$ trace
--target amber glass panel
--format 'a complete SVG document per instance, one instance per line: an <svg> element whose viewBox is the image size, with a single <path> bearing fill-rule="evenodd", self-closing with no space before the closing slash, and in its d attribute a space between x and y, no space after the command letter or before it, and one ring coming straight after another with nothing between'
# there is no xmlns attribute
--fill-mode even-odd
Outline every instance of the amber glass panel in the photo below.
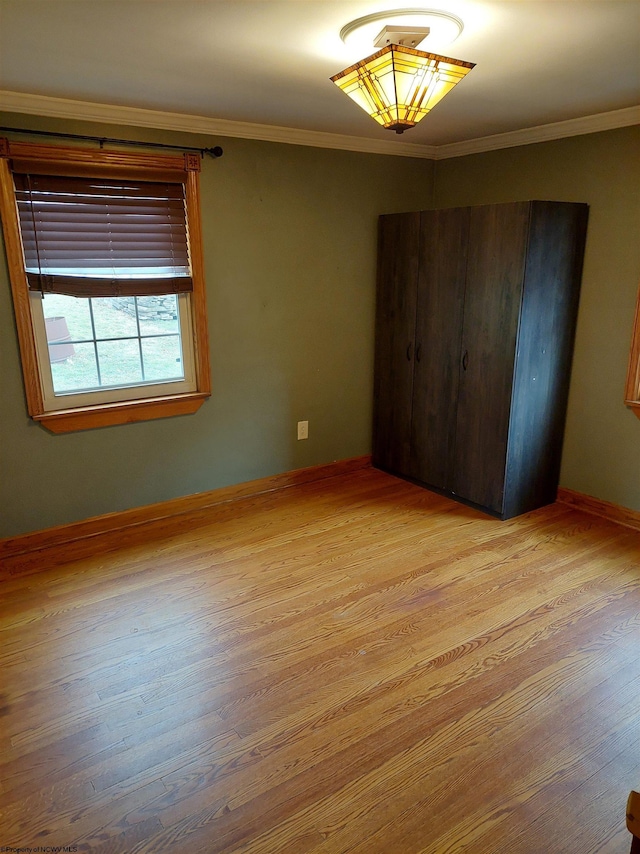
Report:
<svg viewBox="0 0 640 854"><path fill-rule="evenodd" d="M415 125L473 68L473 64L396 45L389 46L331 78L336 84L377 122L386 128L401 131Z"/></svg>

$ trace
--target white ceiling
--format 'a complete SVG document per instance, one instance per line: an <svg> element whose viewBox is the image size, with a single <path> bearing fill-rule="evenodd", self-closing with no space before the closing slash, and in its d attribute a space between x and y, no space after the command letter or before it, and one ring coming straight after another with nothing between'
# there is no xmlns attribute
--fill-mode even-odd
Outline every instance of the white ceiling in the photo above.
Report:
<svg viewBox="0 0 640 854"><path fill-rule="evenodd" d="M316 132L326 132L369 140L399 141L425 146L437 146L630 108L640 103L640 0L437 0L418 5L455 14L464 21L464 31L445 53L478 65L417 127L400 137L382 129L329 81L329 77L363 56L354 56L339 39L339 30L351 20L372 12L412 5L411 0L344 0L335 3L318 0L55 0L0 0L0 91L20 94L9 103L20 105L20 96L45 96Z"/></svg>

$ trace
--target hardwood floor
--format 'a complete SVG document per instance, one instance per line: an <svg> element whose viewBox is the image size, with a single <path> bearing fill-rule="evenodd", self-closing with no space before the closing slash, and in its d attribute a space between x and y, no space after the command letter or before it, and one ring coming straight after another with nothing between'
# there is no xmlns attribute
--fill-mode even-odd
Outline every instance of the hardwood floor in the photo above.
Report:
<svg viewBox="0 0 640 854"><path fill-rule="evenodd" d="M0 786L0 846L67 846L102 854L249 852L255 854L573 854L629 852L631 838L625 827L626 795L640 783L640 533L558 504L503 523L370 468L150 525L142 543L140 530L93 538L89 557L86 543L5 561L0 612L2 676Z"/></svg>

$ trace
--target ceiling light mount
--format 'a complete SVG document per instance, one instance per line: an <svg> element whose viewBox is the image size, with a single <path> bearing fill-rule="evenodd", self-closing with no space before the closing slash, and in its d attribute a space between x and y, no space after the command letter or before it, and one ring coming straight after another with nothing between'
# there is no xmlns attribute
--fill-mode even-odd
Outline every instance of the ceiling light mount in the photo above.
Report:
<svg viewBox="0 0 640 854"><path fill-rule="evenodd" d="M381 49L390 44L400 44L407 47L416 48L430 33L430 27L411 27L395 25L386 25L374 41L374 46Z"/></svg>
<svg viewBox="0 0 640 854"><path fill-rule="evenodd" d="M381 22L391 27L412 31L425 27L429 28L429 43L437 46L438 50L456 40L465 27L463 21L453 14L439 10L419 8L403 8L369 14L347 23L340 31L340 39L348 46L363 51L369 50L380 30Z"/></svg>

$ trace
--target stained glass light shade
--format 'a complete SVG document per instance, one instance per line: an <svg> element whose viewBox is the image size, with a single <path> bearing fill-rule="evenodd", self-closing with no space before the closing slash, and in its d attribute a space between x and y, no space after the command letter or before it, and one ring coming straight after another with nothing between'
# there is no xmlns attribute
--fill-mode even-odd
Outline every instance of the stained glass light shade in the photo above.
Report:
<svg viewBox="0 0 640 854"><path fill-rule="evenodd" d="M397 44L390 44L371 56L353 65L334 76L330 79L382 126L399 134L414 126L474 67L473 63L424 52Z"/></svg>

